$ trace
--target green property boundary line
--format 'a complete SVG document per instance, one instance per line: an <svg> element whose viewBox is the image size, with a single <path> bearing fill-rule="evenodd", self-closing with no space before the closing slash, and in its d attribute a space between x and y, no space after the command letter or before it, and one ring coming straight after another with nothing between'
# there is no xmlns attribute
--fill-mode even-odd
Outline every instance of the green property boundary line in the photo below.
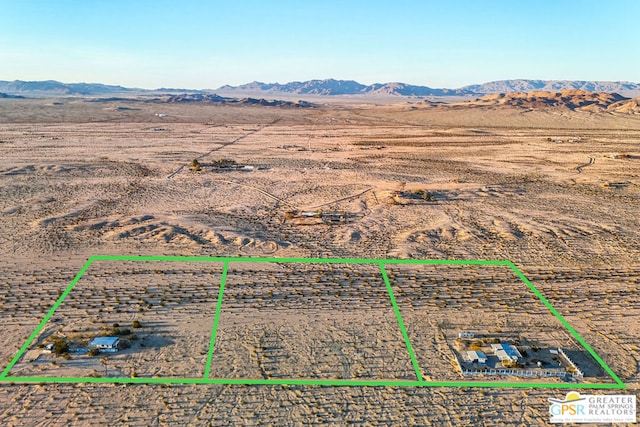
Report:
<svg viewBox="0 0 640 427"><path fill-rule="evenodd" d="M126 256L97 255L89 258L0 375L0 383L111 383L134 384L183 384L268 385L352 386L417 387L480 387L525 388L587 389L626 389L627 387L620 379L541 293L511 261L505 260L422 260L339 258L270 258L171 256ZM400 328L417 377L418 381L354 380L287 379L207 379L210 372L228 267L231 262L308 263L373 264L379 266ZM11 370L36 338L61 304L94 261L159 261L223 263L223 272L220 285L204 377L200 378L96 378L74 377L20 377L8 376ZM392 286L383 265L482 265L505 266L511 268L514 272L614 380L615 384L565 384L530 382L433 381L424 381L393 293Z"/></svg>
<svg viewBox="0 0 640 427"><path fill-rule="evenodd" d="M424 383L424 378L421 372L405 326L402 318L401 313L394 296L393 290L386 271L383 264L379 262L379 267L388 292L390 300L392 305L401 331L415 371L419 383Z"/></svg>
<svg viewBox="0 0 640 427"><path fill-rule="evenodd" d="M224 291L224 287L226 283L226 279L228 271L228 261L224 261L222 274L214 318L210 343L205 370L203 378L208 379L210 372L212 359L217 335L217 331L221 310L223 298Z"/></svg>

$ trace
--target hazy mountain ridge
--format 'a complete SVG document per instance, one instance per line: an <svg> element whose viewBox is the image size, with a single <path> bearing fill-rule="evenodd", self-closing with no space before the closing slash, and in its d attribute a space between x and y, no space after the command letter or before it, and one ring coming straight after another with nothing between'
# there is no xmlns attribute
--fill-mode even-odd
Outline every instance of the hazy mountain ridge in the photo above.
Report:
<svg viewBox="0 0 640 427"><path fill-rule="evenodd" d="M436 89L424 86L411 85L399 82L377 83L370 85L364 85L352 80L344 80L326 79L324 80L312 80L300 82L291 82L283 84L275 83L252 82L247 84L236 86L225 85L215 90L222 93L229 92L263 92L271 94L289 94L335 96L340 95L387 95L420 97L427 96L445 96L468 95L458 89Z"/></svg>
<svg viewBox="0 0 640 427"><path fill-rule="evenodd" d="M434 88L398 82L380 83L364 85L353 80L324 79L320 80L296 81L282 84L274 83L253 82L237 86L224 85L214 90L171 89L163 88L152 90L129 88L121 86L96 83L63 83L51 80L45 81L0 81L0 93L11 95L42 96L84 96L126 93L152 94L157 93L218 93L228 95L242 94L273 95L283 94L292 95L333 96L350 95L414 97L443 96L474 96L479 97L490 94L520 92L578 90L597 92L618 93L627 97L640 97L640 83L603 81L537 80L520 79L496 81L466 86L457 89L443 88Z"/></svg>
<svg viewBox="0 0 640 427"><path fill-rule="evenodd" d="M367 86L351 80L343 80L327 79L323 80L295 81L283 84L275 83L265 83L256 81L235 87L227 85L221 87L216 90L220 92L227 91L239 91L256 92L279 93L322 95L328 96L333 95L340 95L361 93Z"/></svg>
<svg viewBox="0 0 640 427"><path fill-rule="evenodd" d="M416 97L439 96L482 96L490 94L519 92L546 91L581 90L591 92L598 92L617 93L629 97L635 97L640 96L640 83L604 81L535 80L522 79L495 81L452 89L413 85L399 82L377 83L367 86L351 80L341 80L327 79L325 80L311 80L303 82L291 82L283 84L275 83L252 82L247 84L236 86L225 85L216 90L221 93L262 92L273 94L353 95L383 95Z"/></svg>
<svg viewBox="0 0 640 427"><path fill-rule="evenodd" d="M0 91L12 95L88 95L118 93L135 91L140 90L120 86L100 84L101 83L62 83L54 80L40 81L26 81L16 80L14 81L0 81Z"/></svg>

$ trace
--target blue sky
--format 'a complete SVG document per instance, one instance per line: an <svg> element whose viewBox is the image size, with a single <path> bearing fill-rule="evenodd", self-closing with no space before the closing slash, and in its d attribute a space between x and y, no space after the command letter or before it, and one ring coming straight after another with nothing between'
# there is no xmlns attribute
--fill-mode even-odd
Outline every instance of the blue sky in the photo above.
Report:
<svg viewBox="0 0 640 427"><path fill-rule="evenodd" d="M637 29L640 15L640 1L543 0L477 1L465 0L423 1L297 0L227 1L103 0L0 0L0 80L37 80L52 79L67 82L97 82L147 88L166 87L215 88L225 84L237 85L251 81L280 82L318 78L353 79L365 84L395 81L438 87L459 87L463 85L510 78L640 81L640 33Z"/></svg>

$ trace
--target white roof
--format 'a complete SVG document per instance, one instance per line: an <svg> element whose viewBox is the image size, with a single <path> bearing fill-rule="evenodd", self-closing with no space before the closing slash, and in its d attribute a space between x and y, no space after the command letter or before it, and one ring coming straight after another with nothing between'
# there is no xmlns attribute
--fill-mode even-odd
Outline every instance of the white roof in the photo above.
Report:
<svg viewBox="0 0 640 427"><path fill-rule="evenodd" d="M487 359L486 355L481 351L477 351L472 350L468 351L467 352L467 356L469 359L470 360L478 360Z"/></svg>
<svg viewBox="0 0 640 427"><path fill-rule="evenodd" d="M116 337L98 337L91 341L89 345L92 346L96 346L111 347L115 345L116 345L120 338Z"/></svg>
<svg viewBox="0 0 640 427"><path fill-rule="evenodd" d="M516 361L523 357L522 356L516 347L512 345L508 344L491 344L491 346L494 351L496 356L501 360L509 360Z"/></svg>

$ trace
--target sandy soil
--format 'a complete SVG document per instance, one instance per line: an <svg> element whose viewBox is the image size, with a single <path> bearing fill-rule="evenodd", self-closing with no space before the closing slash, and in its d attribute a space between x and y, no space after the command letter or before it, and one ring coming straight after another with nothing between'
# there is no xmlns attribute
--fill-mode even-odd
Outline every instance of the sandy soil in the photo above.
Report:
<svg viewBox="0 0 640 427"><path fill-rule="evenodd" d="M155 104L127 102L98 103L66 98L61 100L0 100L0 332L4 340L0 360L8 363L91 254L452 259L509 259L516 265L636 395L640 386L639 270L640 248L640 117L630 114L577 112L559 109L534 111L511 108L436 108L420 103L376 106L351 103L310 109ZM548 422L548 397L563 398L564 390L522 389L179 385L0 384L0 422L4 425L84 425L107 421L127 425L543 425ZM210 377L242 378L415 379L415 375L382 279L372 266L305 269L298 266L238 264L230 268ZM153 266L100 262L88 270L11 374L43 375L203 377L222 265L158 263ZM389 266L389 275L423 375L428 379L457 378L445 354L458 330L471 322L490 331L495 323L510 334L525 332L531 340L572 347L575 343L511 273L411 271ZM138 318L142 325L131 348L111 357L106 374L99 358L77 357L67 360L37 353L37 345L49 335L90 335L114 323L128 327ZM318 211L343 214L345 221L305 223L286 213ZM426 190L435 195L435 203L396 196L398 191ZM225 157L249 170L213 171L213 163ZM193 173L188 165L196 157L205 171Z"/></svg>

